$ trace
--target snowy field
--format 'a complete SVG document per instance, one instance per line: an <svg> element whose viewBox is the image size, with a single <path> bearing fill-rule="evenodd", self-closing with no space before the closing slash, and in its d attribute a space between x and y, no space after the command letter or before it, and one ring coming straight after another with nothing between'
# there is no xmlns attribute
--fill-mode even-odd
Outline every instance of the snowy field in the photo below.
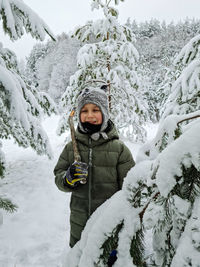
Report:
<svg viewBox="0 0 200 267"><path fill-rule="evenodd" d="M67 134L60 137L56 136L56 131L58 120L58 116L53 116L44 121L43 125L49 137L54 154L54 158L50 160L45 156L39 156L31 149L24 149L17 146L10 140L3 141L3 150L6 156L7 166L7 174L5 179L1 180L0 192L1 196L5 194L19 207L17 211L11 214L4 211L0 213L0 267L58 267L62 266L62 259L69 249L68 245L69 237L69 206L70 194L63 193L57 189L54 182L53 169L57 161L59 155L69 137ZM135 159L140 145L129 142L125 142L133 154ZM151 139L154 135L157 127L151 124L148 128L148 139Z"/></svg>

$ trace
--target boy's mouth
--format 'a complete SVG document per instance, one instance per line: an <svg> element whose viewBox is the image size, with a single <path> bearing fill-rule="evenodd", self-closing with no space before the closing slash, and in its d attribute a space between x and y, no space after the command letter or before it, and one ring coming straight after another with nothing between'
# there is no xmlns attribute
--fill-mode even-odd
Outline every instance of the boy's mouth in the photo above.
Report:
<svg viewBox="0 0 200 267"><path fill-rule="evenodd" d="M97 122L96 120L94 121L87 121L87 123L94 124L98 123Z"/></svg>

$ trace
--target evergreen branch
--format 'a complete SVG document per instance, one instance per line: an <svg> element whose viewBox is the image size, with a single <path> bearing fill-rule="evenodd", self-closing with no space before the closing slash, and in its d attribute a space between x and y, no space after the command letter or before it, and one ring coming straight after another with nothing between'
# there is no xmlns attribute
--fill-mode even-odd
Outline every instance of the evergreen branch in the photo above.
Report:
<svg viewBox="0 0 200 267"><path fill-rule="evenodd" d="M131 189L128 190L132 191L131 195L132 195L128 200L132 205L135 208L141 207L141 200L140 202L142 195L142 191L145 187L145 185L143 184L139 184L139 187L135 187Z"/></svg>
<svg viewBox="0 0 200 267"><path fill-rule="evenodd" d="M5 170L4 162L3 161L2 162L0 158L0 177L3 178Z"/></svg>
<svg viewBox="0 0 200 267"><path fill-rule="evenodd" d="M182 183L177 183L173 190L172 189L172 194L175 194L179 196L180 198L189 200L190 201L193 203L195 199L195 196L199 196L200 194L200 172L196 169L194 165L193 165L189 168L185 168L183 165L183 173L181 177L178 177L178 181L179 180L183 177L184 179Z"/></svg>
<svg viewBox="0 0 200 267"><path fill-rule="evenodd" d="M154 195L147 203L144 207L143 209L139 214L140 220L142 224L143 221L143 217L145 212L152 200L155 200L160 194L160 192L156 192Z"/></svg>
<svg viewBox="0 0 200 267"><path fill-rule="evenodd" d="M51 34L47 28L44 28L44 31L49 35L52 40L56 42L57 41L55 37Z"/></svg>
<svg viewBox="0 0 200 267"><path fill-rule="evenodd" d="M171 239L171 235L170 234L173 228L173 226L171 226L167 232L166 234L167 236L167 244L169 253L172 254L173 252L173 255L169 255L172 256L169 258L172 258L175 252L174 249L173 245L172 247Z"/></svg>
<svg viewBox="0 0 200 267"><path fill-rule="evenodd" d="M18 207L16 207L18 206L14 204L8 199L6 199L0 198L0 208L1 208L7 211L12 213L12 212L16 211Z"/></svg>
<svg viewBox="0 0 200 267"><path fill-rule="evenodd" d="M79 29L75 29L77 30L73 33L72 33L71 37L73 38L78 35L80 31L81 31L85 28L88 27L88 24L87 24L83 26L78 28ZM80 38L79 36L78 39Z"/></svg>
<svg viewBox="0 0 200 267"><path fill-rule="evenodd" d="M188 187L189 191L188 194L189 192L189 199L190 199L192 195L192 199L194 198L194 193L195 195L194 191L195 187L195 178L197 177L193 176L191 183L190 185L189 183L189 189ZM199 179L198 175L198 171L197 174L197 176ZM193 200L191 200L193 201L195 200ZM192 171L193 173L193 170Z"/></svg>
<svg viewBox="0 0 200 267"><path fill-rule="evenodd" d="M142 228L138 230L132 240L130 249L130 253L133 260L133 263L138 267L146 267L147 265L144 258L145 247L144 240L144 233Z"/></svg>
<svg viewBox="0 0 200 267"><path fill-rule="evenodd" d="M193 119L198 118L200 117L200 115L197 115L192 117L186 118L182 120L177 123L177 126L179 126L179 124L185 121Z"/></svg>
<svg viewBox="0 0 200 267"><path fill-rule="evenodd" d="M116 249L117 249L118 241L119 237L119 233L123 227L124 223L123 221L117 225L110 234L103 244L101 248L103 251L102 255L100 255L100 261L103 261L104 264L107 264L107 261L111 252Z"/></svg>

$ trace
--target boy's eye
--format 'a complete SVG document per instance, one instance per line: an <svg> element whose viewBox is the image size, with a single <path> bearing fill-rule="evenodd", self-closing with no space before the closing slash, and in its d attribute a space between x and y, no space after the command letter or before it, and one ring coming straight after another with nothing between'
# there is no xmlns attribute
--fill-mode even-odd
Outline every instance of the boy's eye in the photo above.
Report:
<svg viewBox="0 0 200 267"><path fill-rule="evenodd" d="M100 109L94 109L94 112L96 112L100 111Z"/></svg>
<svg viewBox="0 0 200 267"><path fill-rule="evenodd" d="M81 110L81 113L83 113L87 112L87 110Z"/></svg>

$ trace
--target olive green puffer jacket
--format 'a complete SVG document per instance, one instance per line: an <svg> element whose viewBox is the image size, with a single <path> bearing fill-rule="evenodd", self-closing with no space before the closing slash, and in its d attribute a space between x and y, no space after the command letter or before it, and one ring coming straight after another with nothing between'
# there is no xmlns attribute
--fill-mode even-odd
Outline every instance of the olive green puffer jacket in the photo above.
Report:
<svg viewBox="0 0 200 267"><path fill-rule="evenodd" d="M123 180L130 168L134 166L134 161L128 148L120 140L113 124L111 129L107 134L109 138L105 140L101 136L98 141L92 140L89 135L81 133L77 130L76 133L76 138L78 142L78 148L81 155L81 161L88 163L88 176L87 183L83 185L81 184L73 189L70 189L64 185L63 181L67 168L74 162L72 142L67 144L61 154L54 170L56 184L59 189L66 192L72 192L70 207L71 211L70 220L71 229L70 244L72 248L78 240L80 240L82 230L83 230L87 221L90 216L98 207L115 193L122 188Z"/></svg>

